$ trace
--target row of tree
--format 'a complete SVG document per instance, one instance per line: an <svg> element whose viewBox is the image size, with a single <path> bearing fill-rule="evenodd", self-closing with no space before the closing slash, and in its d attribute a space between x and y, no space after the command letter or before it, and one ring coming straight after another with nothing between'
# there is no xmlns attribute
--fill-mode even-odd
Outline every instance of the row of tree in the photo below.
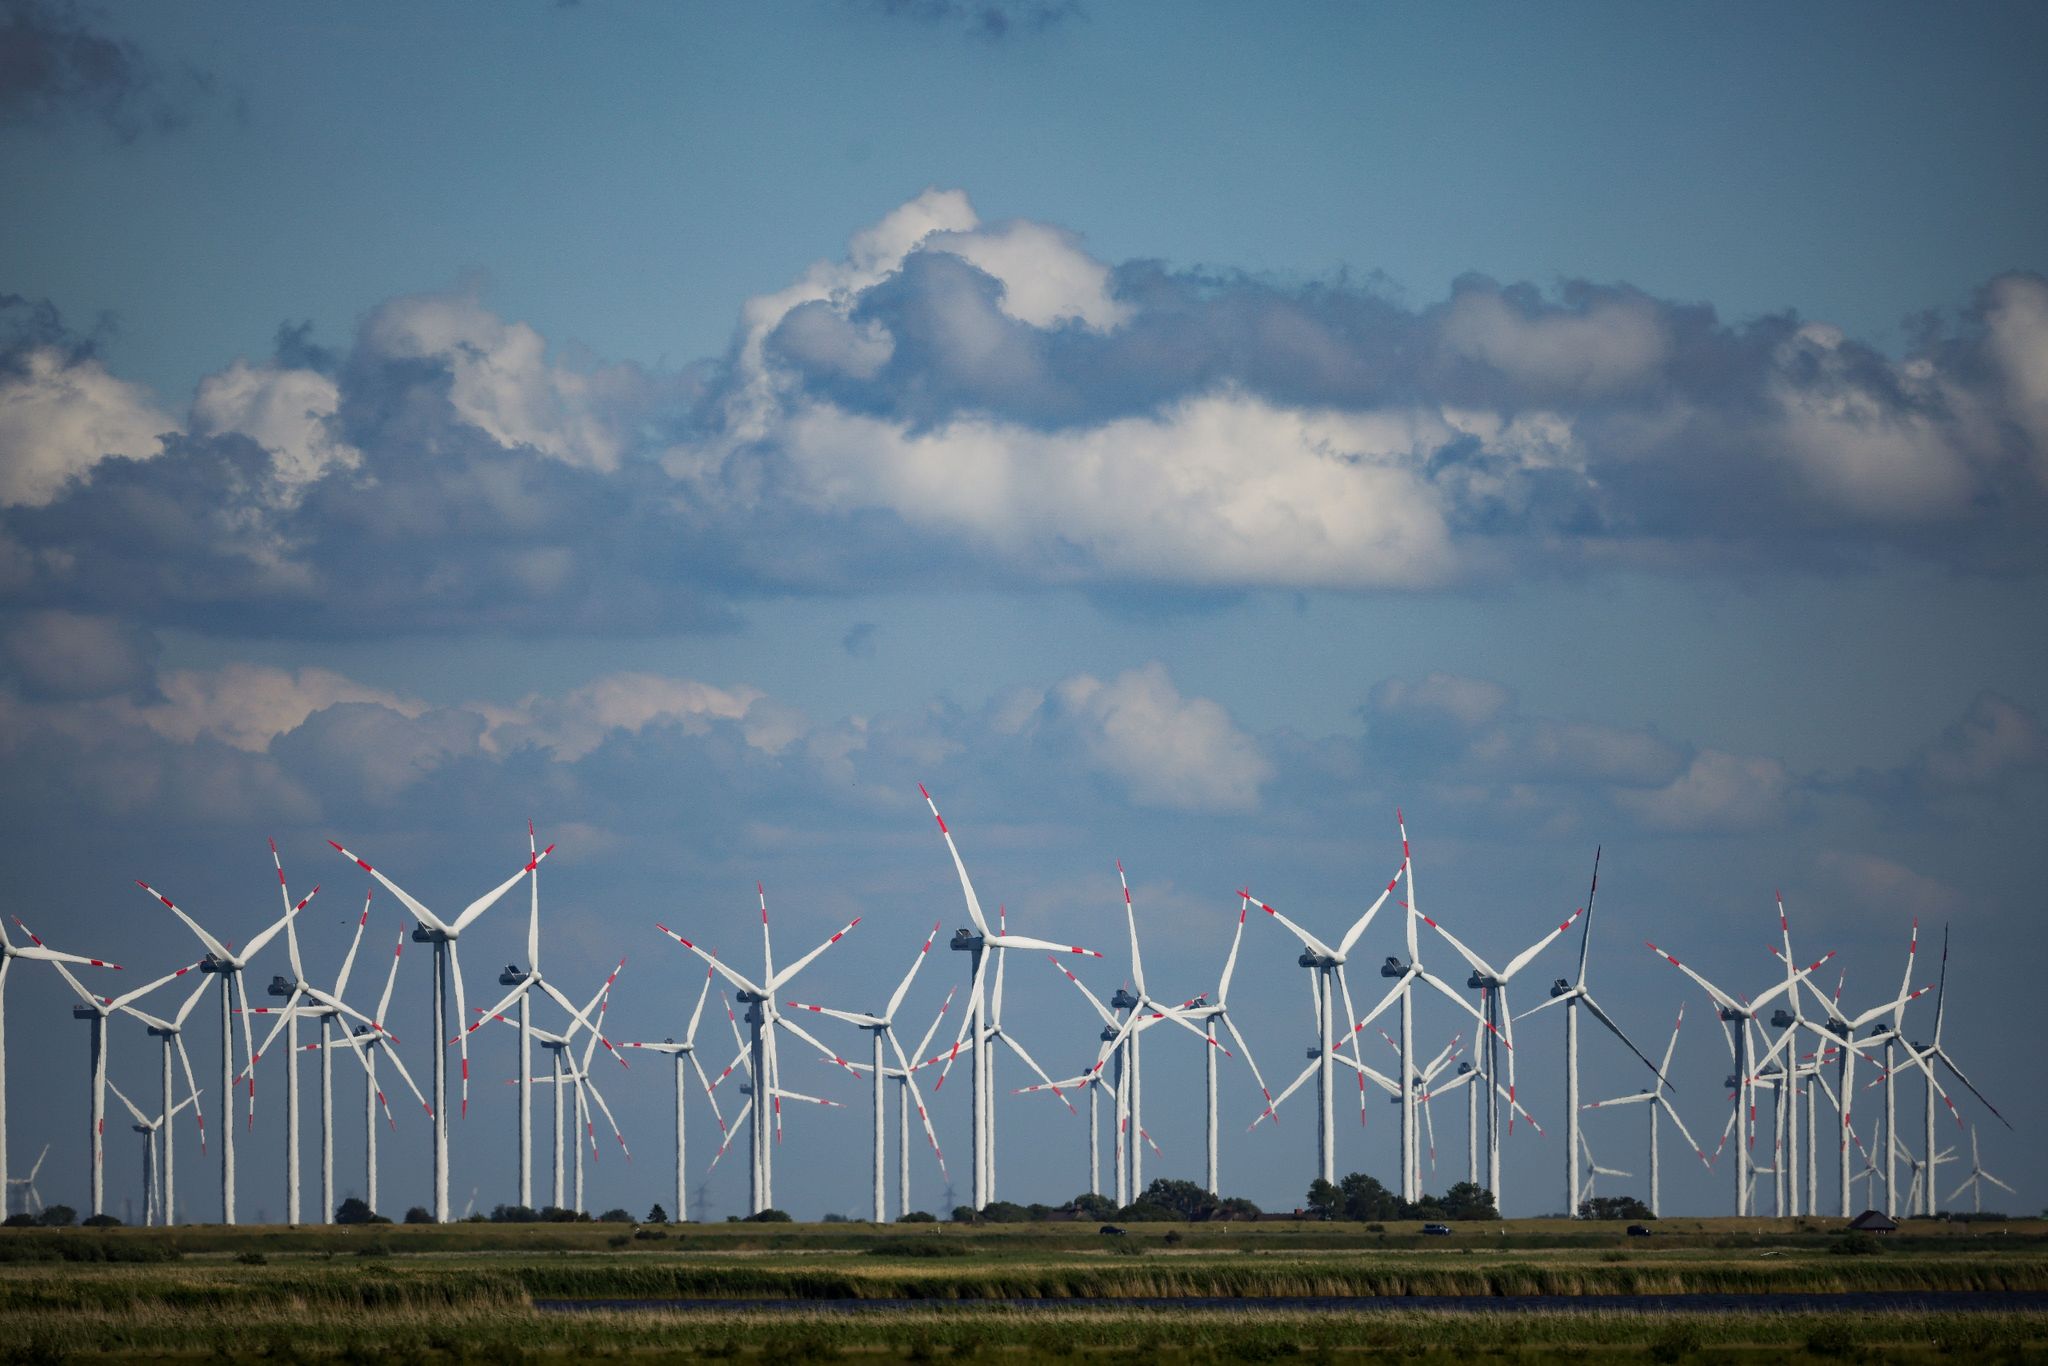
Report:
<svg viewBox="0 0 2048 1366"><path fill-rule="evenodd" d="M1256 1219L1262 1213L1257 1205L1242 1197L1219 1197L1192 1181L1160 1178L1151 1182L1135 1202L1121 1207L1108 1197L1092 1193L1079 1194L1062 1206L995 1201L977 1211L972 1206L959 1206L950 1214L953 1222L1034 1222L1074 1219L1141 1223L1152 1222L1200 1222L1218 1219Z"/></svg>
<svg viewBox="0 0 2048 1366"><path fill-rule="evenodd" d="M1420 1201L1409 1203L1368 1174L1353 1172L1334 1184L1317 1178L1308 1189L1305 1209L1317 1219L1371 1222L1407 1220L1441 1221L1498 1220L1500 1216L1492 1192L1470 1181L1456 1183L1441 1195L1425 1195Z"/></svg>

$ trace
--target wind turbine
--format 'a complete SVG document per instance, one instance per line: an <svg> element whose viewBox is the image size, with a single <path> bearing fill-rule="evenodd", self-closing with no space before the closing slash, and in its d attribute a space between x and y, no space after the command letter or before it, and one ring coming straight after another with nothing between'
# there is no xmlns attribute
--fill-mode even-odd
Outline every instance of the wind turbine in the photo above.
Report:
<svg viewBox="0 0 2048 1366"><path fill-rule="evenodd" d="M1580 1080L1578 1050L1578 1012L1582 1004L1592 1016L1650 1068L1662 1087L1670 1084L1665 1073L1644 1054L1597 1003L1586 986L1591 928L1596 897L1600 847L1596 847L1593 875L1585 910L1577 980L1556 979L1551 987L1548 1000L1523 1013L1522 1019L1560 1003L1565 1005L1567 1145L1568 1210L1575 1219L1581 1203L1578 1165L1570 1158L1581 1146L1579 1109Z"/></svg>
<svg viewBox="0 0 2048 1366"><path fill-rule="evenodd" d="M1213 1195L1219 1195L1217 1050L1222 1047L1215 1034L1219 1021L1243 1053L1246 1062L1269 1107L1272 1098L1247 1044L1228 1014L1228 996L1250 903L1249 898L1241 898L1240 916L1213 1001L1204 995L1197 998L1180 1012L1185 1019L1202 1022L1205 1037L1211 1046L1205 1050L1206 1078L1206 1139L1208 1190Z"/></svg>
<svg viewBox="0 0 2048 1366"><path fill-rule="evenodd" d="M779 1085L779 1079L772 1085L754 1072L754 1051L739 1033L737 1015L727 1006L728 1021L737 1050L735 1055L712 1084L714 1088L738 1070L745 1077L738 1089L747 1098L706 1171L714 1170L737 1136L738 1126L747 1122L750 1115L773 1113L775 1141L780 1142L780 1108L783 1101L795 1101L830 1108L844 1108L840 1102L797 1092ZM772 1205L772 1167L767 1149L751 1141L756 1131L750 1126L751 1190L768 1192L766 1199ZM788 1026L818 1047L824 1058L858 1077L856 1068L778 1015L775 1021ZM766 1095L766 1103L757 1108L755 1098ZM773 1057L772 1032L768 1052Z"/></svg>
<svg viewBox="0 0 2048 1366"><path fill-rule="evenodd" d="M1169 1017L1167 1012L1122 988L1105 1004L1054 956L1048 960L1081 992L1102 1022L1097 1058L1089 1069L1078 1076L1055 1082L1045 1077L1041 1083L1018 1089L1017 1095L1049 1091L1073 1110L1063 1091L1085 1089L1089 1097L1090 1194L1099 1194L1098 1093L1103 1083L1102 1068L1114 1058L1116 1076L1111 1086L1113 1117L1116 1123L1113 1151L1114 1192L1119 1208L1135 1201L1138 1193L1132 1181L1135 1169L1127 1158L1126 1149L1151 1140L1134 1116L1130 1101L1131 1077L1129 1042L1145 1029Z"/></svg>
<svg viewBox="0 0 2048 1366"><path fill-rule="evenodd" d="M172 1058L174 1049L184 1072L188 1094L192 1100L203 1154L205 1150L204 1114L198 1103L199 1090L191 1063L182 1040L182 1028L210 985L202 979L168 1020L159 1018L132 1005L123 1008L126 1013L143 1022L151 1036L162 1039L161 1060L162 1114L171 1115L183 1106L174 1105ZM162 1150L161 1169L162 1203L167 1226L175 1219L175 1144L171 1141L174 1131L166 1135Z"/></svg>
<svg viewBox="0 0 2048 1366"><path fill-rule="evenodd" d="M1418 964L1411 911L1408 939L1412 961L1404 968L1395 960L1388 961L1399 981L1375 1009L1360 1021L1353 1010L1343 969L1350 953L1406 873L1410 875L1410 903L1414 898L1404 825L1397 810L1397 824L1403 826L1403 863L1374 902L1355 920L1333 948L1245 889L1239 889L1242 900L1259 907L1296 937L1304 949L1297 962L1310 973L1311 1000L1316 1019L1316 1042L1312 1055L1318 1098L1317 1174L1325 1182L1335 1182L1333 1067L1338 1060L1337 1050L1397 998L1407 1003L1406 989L1416 977L1428 982L1471 1014L1471 1006ZM1358 1020L1339 1040L1334 1017L1336 1002L1341 992L1348 1019ZM1409 1104L1403 1103L1402 1165L1405 1172L1410 1164ZM1260 1118L1277 1117L1278 1100L1272 1100ZM1374 1077L1399 1095L1402 1089L1374 1073ZM1411 1007L1404 1003L1403 1019L1410 1020ZM1354 1049L1353 1062L1367 1074ZM1404 1056L1403 1071L1410 1061Z"/></svg>
<svg viewBox="0 0 2048 1366"><path fill-rule="evenodd" d="M1648 1156L1649 1206L1653 1216L1661 1217L1660 1192L1659 1109L1668 1115L1707 1170L1712 1171L1712 1162L1684 1125L1682 1119L1665 1094L1661 1079L1667 1076L1683 1022L1684 1006L1681 1002L1671 1036L1661 1062L1655 1069L1660 1079L1659 1086L1629 1095L1591 1102L1585 1105L1584 1109L1613 1108L1634 1104L1646 1104L1648 1117Z"/></svg>
<svg viewBox="0 0 2048 1366"><path fill-rule="evenodd" d="M222 1223L236 1224L235 1135L231 1111L236 1075L233 1059L233 1022L238 1010L247 1011L247 990L240 977L251 961L319 893L318 885L296 904L287 903L284 915L251 938L239 954L206 930L192 916L151 885L137 879L137 885L177 916L208 950L200 965L200 971L217 974L220 980L222 1097L223 1120L221 1129ZM241 1013L245 1053L253 1062L256 1052L249 1014ZM255 1094L254 1073L249 1074L247 1125L253 1130ZM272 850L280 887L285 883L273 841ZM235 1005L239 991L241 1006Z"/></svg>
<svg viewBox="0 0 2048 1366"><path fill-rule="evenodd" d="M518 1074L524 1076L531 1074L531 1045L534 1038L530 1015L530 993L537 988L573 1015L576 1011L565 995L545 979L540 964L541 941L538 896L538 865L555 846L538 851L532 825L529 821L530 914L527 936L527 968L523 971L511 964L499 977L499 983L512 989L507 995L466 1028L473 1033L485 1019L502 1017L502 1013L516 1002L519 1008L520 1052ZM521 1206L532 1208L531 1155L532 1138L531 1087L520 1088L518 1104L518 1141L519 1197Z"/></svg>
<svg viewBox="0 0 2048 1366"><path fill-rule="evenodd" d="M158 1136L179 1110L197 1103L199 1093L195 1091L182 1102L151 1119L126 1096L110 1079L107 1086L129 1111L133 1119L133 1130L144 1137L143 1167L144 1220L146 1226L153 1226L159 1221L168 1226L172 1221L168 1185L160 1174L161 1164L158 1148ZM170 1137L165 1135L164 1147L168 1149Z"/></svg>
<svg viewBox="0 0 2048 1366"><path fill-rule="evenodd" d="M764 888L758 882L764 965L759 985L726 966L718 957L662 924L655 927L703 960L736 988L736 999L748 1005L747 1019L751 1030L751 1042L743 1050L756 1091L751 1133L753 1161L750 1214L772 1207L772 1174L771 1123L777 1138L780 1130L780 1091L774 1034L777 1026L784 1027L830 1058L838 1056L800 1027L777 1012L773 998L806 967L861 922L862 917L856 917L788 968L776 972ZM735 1124L748 1112L743 1109Z"/></svg>
<svg viewBox="0 0 2048 1366"><path fill-rule="evenodd" d="M894 1017L926 958L941 925L937 921L880 1014L853 1012L794 1001L785 1002L790 1008L810 1011L851 1023L871 1033L872 1050L873 1114L873 1219L877 1224L886 1222L886 1128L885 1085L888 1075L883 1050L885 1040L895 1055L902 1079L912 1093L917 1093L910 1063L900 1047L892 1028ZM921 1095L916 1095L917 1109L935 1153L940 1149Z"/></svg>
<svg viewBox="0 0 2048 1366"><path fill-rule="evenodd" d="M1482 992L1489 1075L1498 1075L1496 1041L1506 1046L1506 1092L1509 1102L1508 1131L1511 1136L1515 1119L1516 1085L1512 1030L1514 1019L1507 1001L1507 988L1514 977L1586 912L1581 907L1498 969L1482 958L1433 918L1421 914L1422 921L1432 927L1466 960L1471 969L1467 987ZM1501 1177L1497 1105L1490 1099L1486 1107L1488 1184L1498 1206L1505 1204L1499 1181ZM1568 1083L1568 1102L1572 1110L1567 1127L1577 1127L1576 1095ZM1567 1011L1568 1054L1576 1055L1572 1013ZM1576 1167L1567 1148L1568 1184L1575 1186ZM1600 1018L1635 1051L1634 1046L1603 1013ZM1567 1000L1574 1009L1584 992L1552 998ZM1582 941L1582 976L1586 943Z"/></svg>
<svg viewBox="0 0 2048 1366"><path fill-rule="evenodd" d="M302 1015L316 1020L316 1037L324 1037L326 1021L346 1015L371 1026L380 1024L341 1001L367 922L371 897L367 894L356 930L331 992L315 986L306 976L299 949L295 918L287 924L287 946L291 976L274 975L266 994L287 1001L284 1007L254 1007L249 1013L280 1017L245 1066L245 1074L252 1074L257 1062L283 1032L286 1038L286 1199L288 1224L301 1224L301 1148L298 1109L298 1022ZM332 1066L330 1054L321 1049L321 1151L322 1155L321 1222L331 1221L333 1214Z"/></svg>
<svg viewBox="0 0 2048 1366"><path fill-rule="evenodd" d="M603 1020L608 1008L610 990L626 964L623 956L581 1011L567 1004L570 1020L560 1035L530 1026L522 1026L550 1052L551 1068L549 1077L523 1075L512 1082L523 1089L535 1085L552 1085L555 1089L554 1124L555 1141L554 1180L557 1207L562 1207L563 1161L562 1136L563 1088L573 1088L574 1123L583 1129L590 1144L593 1162L597 1154L591 1098L605 1115L617 1141L630 1162L630 1150L589 1069L600 1042L622 1067L629 1066L618 1049L603 1033ZM572 1139L575 1145L573 1200L568 1207L584 1213L584 1166L581 1142ZM581 1060L569 1055L578 1027L590 1033ZM478 1009L478 1023L492 1020L509 1025L518 1024L502 1014Z"/></svg>
<svg viewBox="0 0 2048 1366"><path fill-rule="evenodd" d="M0 924L0 1192L16 1183L8 1173L8 1141L6 1099L5 986L15 959L111 968L119 972L120 966L93 958L49 949L15 917L16 923L30 942L27 946L16 945Z"/></svg>
<svg viewBox="0 0 2048 1366"><path fill-rule="evenodd" d="M1971 1164L1969 1177L1951 1193L1950 1200L1955 1200L1966 1188L1972 1191L1972 1213L1982 1213L1981 1195L1982 1183L1987 1181L2010 1194L2016 1194L2015 1189L1982 1167L1976 1129L1973 1125L1970 1132L1971 1142Z"/></svg>
<svg viewBox="0 0 2048 1366"><path fill-rule="evenodd" d="M1937 987L1935 1015L1932 1041L1927 1044L1907 1044L1907 1059L1923 1071L1926 1084L1924 1119L1925 1151L1930 1156L1935 1153L1935 1099L1938 1093L1960 1129L1963 1121L1935 1078L1934 1063L1938 1061L1978 1099L1990 1113L2009 1129L2013 1126L1969 1080L1946 1051L1940 1038L1945 1015L1945 986L1949 931L1944 925L1942 962ZM1935 1213L1932 1183L1924 1187L1922 1212L1930 1217Z"/></svg>
<svg viewBox="0 0 2048 1366"><path fill-rule="evenodd" d="M84 1003L73 1007L73 1016L91 1021L90 1054L91 1075L90 1094L91 1212L96 1217L104 1212L104 1163L103 1140L108 1047L107 1024L109 1017L162 986L199 967L198 963L187 965L117 998L96 997L82 985L64 962L53 962L54 967Z"/></svg>
<svg viewBox="0 0 2048 1366"><path fill-rule="evenodd" d="M676 1218L687 1219L686 1144L685 1113L688 1087L687 1070L694 1068L722 1132L727 1128L718 1109L715 1094L695 1054L696 1034L715 973L708 967L683 1040L679 1042L670 1037L659 1042L622 1042L620 1047L643 1049L670 1056L674 1063L676 1159ZM531 1028L522 1017L521 1027L523 1033ZM522 1088L522 1097L526 1096L529 1088Z"/></svg>
<svg viewBox="0 0 2048 1366"><path fill-rule="evenodd" d="M1582 1132L1578 1135L1579 1153L1584 1164L1584 1174L1583 1189L1585 1198L1588 1202L1595 1197L1597 1177L1602 1175L1620 1178L1630 1178L1632 1174L1623 1170L1608 1168L1598 1165ZM1579 1208L1574 1206L1573 1217L1579 1217Z"/></svg>
<svg viewBox="0 0 2048 1366"><path fill-rule="evenodd" d="M519 871L471 903L451 920L444 920L367 861L330 838L329 844L391 891L417 918L413 941L431 944L434 951L433 1022L435 1045L433 1056L433 1176L435 1221L445 1223L450 1219L446 1108L446 1063L444 1039L460 1047L461 1073L461 1113L466 1116L469 1067L467 1053L468 1031L460 1026L467 1016L458 947L459 935L524 877L532 875L550 850L531 854ZM456 1024L451 1031L446 988L452 975Z"/></svg>
<svg viewBox="0 0 2048 1366"><path fill-rule="evenodd" d="M927 789L920 783L919 788L933 814L950 853L960 882L972 926L957 929L948 947L970 955L969 999L961 1025L933 1092L940 1090L964 1041L969 1043L973 1101L970 1112L971 1147L973 1151L971 1192L977 1211L994 1199L993 1129L993 1053L988 1044L1000 1037L1021 1057L1029 1058L1015 1040L1001 1033L999 1016L990 1016L983 972L992 950L998 967L995 1003L1000 1008L1001 959L1005 950L1032 949L1102 958L1100 952L1007 933L1006 924L992 934L955 842ZM1045 1080L1045 1074L1033 1061L1032 1068Z"/></svg>
<svg viewBox="0 0 2048 1366"><path fill-rule="evenodd" d="M1834 1013L1837 1005L1806 980L1807 988L1829 1013L1825 1029L1840 1041L1840 1049L1837 1064L1837 1090L1844 1135L1839 1144L1840 1170L1840 1195L1845 1216L1851 1199L1848 1147L1852 1131L1851 1114L1853 1103L1855 1061L1869 1042L1856 1039L1856 1031L1897 1010L1905 1003L1934 988L1925 986L1883 1003L1851 1018L1844 1018ZM1746 1070L1738 1065L1738 1073Z"/></svg>
<svg viewBox="0 0 2048 1366"><path fill-rule="evenodd" d="M19 1204L19 1212L40 1215L44 1209L44 1204L35 1183L50 1146L47 1142L26 1177L7 1177L10 1202ZM19 1188L21 1193L18 1201L11 1200L14 1193L12 1188Z"/></svg>
<svg viewBox="0 0 2048 1366"><path fill-rule="evenodd" d="M376 1060L379 1049L398 1042L396 1037L380 1025L340 1025L339 1042L351 1049L365 1072L365 1152L366 1172L365 1205L373 1215L378 1205L378 1153L377 1110L382 1107L386 1121L395 1133L396 1125L377 1077ZM402 929L397 939L384 988L375 1013L378 1021L387 1018L405 938ZM436 1110L426 1100L395 1050L390 1055L401 1076L432 1122ZM336 1046L336 1037L327 1034L323 1023L320 1047L325 1054Z"/></svg>
<svg viewBox="0 0 2048 1366"><path fill-rule="evenodd" d="M1462 1034L1458 1034L1430 1061L1418 1068L1414 1084L1417 1089L1417 1100L1428 1137L1427 1145L1430 1169L1435 1170L1436 1154L1430 1103L1432 1099L1474 1082L1477 1074L1468 1067L1455 1074L1453 1079L1440 1088L1432 1088L1432 1082L1457 1060L1462 1051ZM1401 1052L1400 1043L1381 1028L1378 1032L1398 1058ZM1420 1159L1417 1155L1416 1185L1421 1184ZM1391 1095L1388 1100L1397 1106L1401 1099L1398 1095Z"/></svg>

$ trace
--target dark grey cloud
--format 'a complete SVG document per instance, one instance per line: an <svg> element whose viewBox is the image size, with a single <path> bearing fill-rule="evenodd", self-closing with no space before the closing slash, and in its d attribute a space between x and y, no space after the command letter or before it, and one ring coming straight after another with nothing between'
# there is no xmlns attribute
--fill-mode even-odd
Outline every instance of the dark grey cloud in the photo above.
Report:
<svg viewBox="0 0 2048 1366"><path fill-rule="evenodd" d="M956 28L988 40L998 41L1018 33L1040 32L1083 15L1081 0L854 0L858 7L891 18L902 19L937 27Z"/></svg>
<svg viewBox="0 0 2048 1366"><path fill-rule="evenodd" d="M127 142L147 132L168 132L186 124L201 105L217 96L214 77L190 67L165 68L150 58L137 44L108 30L101 13L68 0L6 0L0 7L0 125L32 126L79 122L96 125Z"/></svg>

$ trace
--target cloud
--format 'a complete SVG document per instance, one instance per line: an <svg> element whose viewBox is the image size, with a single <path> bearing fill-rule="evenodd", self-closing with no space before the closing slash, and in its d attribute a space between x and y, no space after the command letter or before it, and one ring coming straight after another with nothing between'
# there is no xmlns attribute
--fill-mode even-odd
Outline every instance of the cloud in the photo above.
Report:
<svg viewBox="0 0 2048 1366"><path fill-rule="evenodd" d="M1133 800L1143 805L1188 810L1241 810L1252 806L1275 770L1252 737L1238 728L1223 707L1209 699L1183 697L1162 664L1153 663L1106 681L1080 674L1052 686L1028 712L1014 701L996 726L1075 747L1084 766L1121 782Z"/></svg>
<svg viewBox="0 0 2048 1366"><path fill-rule="evenodd" d="M1667 784L1657 788L1616 792L1615 802L1651 829L1673 833L1721 833L1759 829L1779 821L1789 811L1794 795L1794 778L1779 761L1764 756L1738 755L1710 748L1697 751L1683 772Z"/></svg>
<svg viewBox="0 0 2048 1366"><path fill-rule="evenodd" d="M151 634L114 619L54 611L29 614L8 624L0 635L0 659L4 659L6 670L29 697L49 699L93 698L146 691L152 680L157 643Z"/></svg>
<svg viewBox="0 0 2048 1366"><path fill-rule="evenodd" d="M963 192L930 188L851 237L845 253L745 302L726 355L676 372L565 362L530 325L493 314L473 292L404 296L376 306L338 355L287 327L268 361L235 360L202 380L183 430L40 311L11 308L13 338L1 344L0 577L25 607L127 615L209 631L351 634L492 630L628 633L728 628L751 597L945 584L1078 585L1100 595L1430 591L1630 567L1675 574L1916 559L1982 572L2040 567L2048 498L2048 279L2006 275L1896 360L1819 323L1778 316L1725 324L1710 308L1577 281L1547 291L1467 276L1439 303L1411 309L1348 280L1303 285L1094 259L1067 229L1022 219L984 225Z"/></svg>
<svg viewBox="0 0 2048 1366"><path fill-rule="evenodd" d="M1912 769L1925 781L1940 788L1980 788L1993 785L2009 775L2048 766L2048 741L2035 714L1997 692L1980 692L1963 715L1917 756Z"/></svg>
<svg viewBox="0 0 2048 1366"><path fill-rule="evenodd" d="M157 408L145 390L111 375L96 357L49 343L0 357L0 506L42 506L57 498L71 479L88 477L93 467L110 454L145 460L158 452L160 434L174 430L177 424Z"/></svg>
<svg viewBox="0 0 2048 1366"><path fill-rule="evenodd" d="M95 11L66 0L6 0L0 7L0 124L43 125L74 121L96 124L128 142L146 131L166 132L186 124L195 108L215 93L212 77L192 69L163 70L132 41L105 32Z"/></svg>
<svg viewBox="0 0 2048 1366"><path fill-rule="evenodd" d="M878 629L875 623L862 621L854 624L842 637L841 647L852 658L873 658L876 647L875 643Z"/></svg>
<svg viewBox="0 0 2048 1366"><path fill-rule="evenodd" d="M1953 915L1965 906L1965 897L1955 888L1882 857L1837 849L1823 850L1816 858L1817 869L1857 902L1857 914L1863 918L1906 914L1933 919Z"/></svg>
<svg viewBox="0 0 2048 1366"><path fill-rule="evenodd" d="M1041 32L1084 13L1079 0L861 0L862 7L891 18L904 19L937 27L958 28L990 41L999 41L1017 32Z"/></svg>

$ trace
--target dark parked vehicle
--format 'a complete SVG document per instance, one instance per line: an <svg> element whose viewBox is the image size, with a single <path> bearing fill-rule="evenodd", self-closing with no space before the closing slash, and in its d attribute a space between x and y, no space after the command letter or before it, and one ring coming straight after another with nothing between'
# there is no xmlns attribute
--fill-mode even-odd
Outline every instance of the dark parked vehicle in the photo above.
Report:
<svg viewBox="0 0 2048 1366"><path fill-rule="evenodd" d="M1105 1224L1099 1228L1099 1234L1110 1236L1126 1236L1126 1230L1119 1226Z"/></svg>
<svg viewBox="0 0 2048 1366"><path fill-rule="evenodd" d="M1648 1226L1641 1224L1630 1224L1626 1231L1627 1236L1634 1237L1644 1237L1651 1236L1653 1231Z"/></svg>
<svg viewBox="0 0 2048 1366"><path fill-rule="evenodd" d="M1426 1235L1447 1236L1453 1232L1449 1225L1441 1223L1429 1223L1422 1226L1421 1232Z"/></svg>

